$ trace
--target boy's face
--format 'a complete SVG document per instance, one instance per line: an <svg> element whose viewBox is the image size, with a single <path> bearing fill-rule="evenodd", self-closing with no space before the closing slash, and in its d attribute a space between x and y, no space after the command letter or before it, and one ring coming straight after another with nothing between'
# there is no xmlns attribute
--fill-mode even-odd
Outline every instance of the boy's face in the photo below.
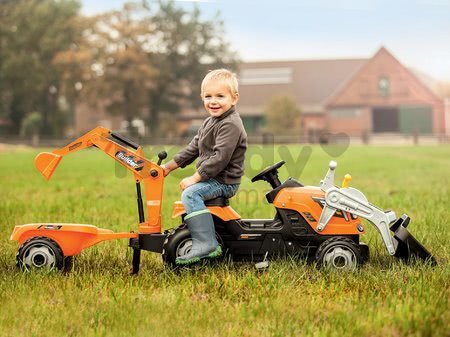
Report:
<svg viewBox="0 0 450 337"><path fill-rule="evenodd" d="M238 93L233 94L228 86L218 81L211 80L204 85L202 97L205 109L208 111L211 116L215 117L219 117L237 103L239 97Z"/></svg>

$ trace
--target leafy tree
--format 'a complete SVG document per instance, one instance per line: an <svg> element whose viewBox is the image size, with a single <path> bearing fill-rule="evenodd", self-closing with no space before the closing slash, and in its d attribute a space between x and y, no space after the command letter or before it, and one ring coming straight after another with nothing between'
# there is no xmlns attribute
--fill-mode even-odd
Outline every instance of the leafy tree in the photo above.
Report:
<svg viewBox="0 0 450 337"><path fill-rule="evenodd" d="M34 146L38 146L39 142L39 137L41 126L42 128L43 120L42 115L38 112L32 112L23 119L22 121L20 133L23 137L32 137L32 145Z"/></svg>
<svg viewBox="0 0 450 337"><path fill-rule="evenodd" d="M199 97L201 81L208 70L220 67L237 68L238 62L236 53L232 51L224 36L224 25L218 12L212 20L201 20L200 11L197 7L191 13L174 5L172 1L162 1L158 2L159 10L153 18L155 35L154 43L150 47L149 60L159 71L159 75L149 91L149 108L150 112L148 121L152 132L156 134L159 123L159 116L162 111L172 113L178 113L182 107L199 108L201 104Z"/></svg>
<svg viewBox="0 0 450 337"><path fill-rule="evenodd" d="M15 134L19 131L23 119L28 111L41 111L43 119L43 130L48 134L54 134L61 130L72 107L81 99L94 105L100 102L113 114L123 114L125 119L130 120L136 117L147 118L153 132L157 132L161 113L175 114L182 108L196 108L200 106L199 91L200 82L207 70L223 66L236 69L237 59L224 38L223 23L218 15L209 21L201 19L198 7L190 12L176 6L170 1L126 3L121 11L111 11L91 18L78 15L80 4L78 0L19 0L17 1L0 1L0 118L2 113L13 122Z"/></svg>
<svg viewBox="0 0 450 337"><path fill-rule="evenodd" d="M80 8L79 2L74 0L19 0L0 2L0 51L0 95L1 105L5 114L13 123L13 132L17 134L27 111L41 111L43 119L43 130L47 133L56 132L61 129L58 104L61 76L53 64L53 59L58 52L67 48L71 43L76 32L73 27L73 20Z"/></svg>
<svg viewBox="0 0 450 337"><path fill-rule="evenodd" d="M93 106L101 101L109 112L114 115L120 114L128 121L142 116L142 110L147 107L147 92L158 72L148 60L147 52L145 48L145 41L151 38L152 31L149 27L149 19L141 13L147 9L136 3L128 3L119 11L113 11L90 18L85 18L78 23L84 32L84 38L74 47L59 54L55 62L64 70L65 86L64 94L71 99L79 98L79 94Z"/></svg>
<svg viewBox="0 0 450 337"><path fill-rule="evenodd" d="M79 22L83 30L83 40L72 48L59 54L57 62L64 71L66 97L77 99L80 95L93 106L100 101L105 104L108 111L113 114L122 114L127 121L137 117L146 118L153 135L159 131L161 113L172 114L179 112L183 108L200 107L199 88L202 78L208 69L224 66L229 66L235 69L237 63L235 55L223 38L223 23L218 16L210 21L201 21L198 7L191 12L175 6L174 2L162 1L149 3L145 1L140 3L126 3L121 11L113 11L90 18L85 18ZM82 91L73 90L78 86Z"/></svg>
<svg viewBox="0 0 450 337"><path fill-rule="evenodd" d="M289 96L274 96L268 105L265 109L265 114L267 123L267 131L268 131L274 134L279 134L288 135L299 134L300 130L300 125L301 111L293 97Z"/></svg>

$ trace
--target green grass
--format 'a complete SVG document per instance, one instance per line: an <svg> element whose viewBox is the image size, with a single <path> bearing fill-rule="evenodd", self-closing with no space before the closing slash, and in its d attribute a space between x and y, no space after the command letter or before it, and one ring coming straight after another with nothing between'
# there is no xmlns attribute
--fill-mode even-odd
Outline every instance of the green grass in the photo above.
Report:
<svg viewBox="0 0 450 337"><path fill-rule="evenodd" d="M274 215L273 209L265 200L266 182L251 183L249 178L265 166L279 160L281 152L288 163L280 171L281 179L291 175L308 185L317 185L326 172L329 159L337 159L339 165L336 174L339 185L345 173L352 173L352 186L361 190L373 204L385 209L393 209L397 214L408 213L412 219L409 229L438 259L439 265L435 267L420 263L405 265L389 256L377 231L369 224L364 239L370 246L371 258L367 265L353 273L332 273L320 270L301 261L288 259L273 261L267 271L260 272L251 264L229 262L176 272L164 266L159 255L144 252L139 277L130 276L131 251L124 240L105 242L84 251L77 257L71 273L24 273L17 270L14 261L18 243L8 241L14 225L37 222L85 223L119 231L137 230L137 210L132 176L116 166L112 160L97 150L88 150L64 158L50 182L46 182L34 167L33 159L38 151L26 150L2 151L0 157L0 336L308 336L450 336L450 294L449 241L450 147L352 147L343 153L343 149L291 146L270 148L252 147L247 156L247 175L242 182L240 194L232 199L232 207L244 218L268 218ZM185 168L166 179L162 217L165 228L177 227L179 220L171 218L172 203L180 196L178 181L193 171ZM145 152L154 158L158 149L152 148Z"/></svg>

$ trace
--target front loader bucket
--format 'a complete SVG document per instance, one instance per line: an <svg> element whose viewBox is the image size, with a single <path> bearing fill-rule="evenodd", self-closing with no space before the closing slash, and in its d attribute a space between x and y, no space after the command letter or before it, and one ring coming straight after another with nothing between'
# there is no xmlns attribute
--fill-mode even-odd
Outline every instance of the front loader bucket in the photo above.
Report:
<svg viewBox="0 0 450 337"><path fill-rule="evenodd" d="M410 217L404 214L399 218L395 222L390 228L393 233L394 231L394 239L397 241L398 245L394 256L399 258L407 262L412 258L416 258L421 259L432 264L432 265L436 265L437 263L435 259L429 251L406 229L410 221Z"/></svg>
<svg viewBox="0 0 450 337"><path fill-rule="evenodd" d="M47 181L48 180L49 180L62 158L62 156L52 153L46 152L42 152L37 155L35 159L35 164L38 170L43 174Z"/></svg>

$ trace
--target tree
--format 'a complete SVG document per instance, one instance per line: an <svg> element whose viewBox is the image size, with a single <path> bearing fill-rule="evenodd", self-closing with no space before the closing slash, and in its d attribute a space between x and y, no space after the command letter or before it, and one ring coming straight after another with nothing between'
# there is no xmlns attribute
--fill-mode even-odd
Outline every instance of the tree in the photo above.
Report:
<svg viewBox="0 0 450 337"><path fill-rule="evenodd" d="M153 78L159 73L149 61L145 45L145 41L151 38L152 31L149 27L149 18L144 15L146 10L144 6L134 3L128 3L119 11L113 11L90 18L86 18L79 22L84 31L82 40L73 48L59 54L55 62L65 70L65 95L71 98L78 98L79 94L94 107L100 100L112 115L123 115L128 122L137 117L142 117L142 110L148 106L147 90L153 85Z"/></svg>
<svg viewBox="0 0 450 337"><path fill-rule="evenodd" d="M266 122L268 131L274 134L292 135L300 133L300 125L301 111L299 107L298 107L294 98L290 96L274 96L268 105L265 110Z"/></svg>
<svg viewBox="0 0 450 337"><path fill-rule="evenodd" d="M39 145L39 139L40 139L39 135L43 120L42 115L38 112L32 112L23 119L22 122L20 133L21 133L22 137L30 137L31 135L32 141L32 145L36 147L37 146Z"/></svg>
<svg viewBox="0 0 450 337"><path fill-rule="evenodd" d="M60 94L61 74L54 66L53 59L59 51L67 49L70 45L76 32L73 26L73 21L79 10L80 6L79 1L71 0L21 0L17 1L8 1L0 3L0 51L0 100L5 114L13 123L13 132L18 134L23 119L28 111L40 111L42 115L42 130L49 134L58 132L62 127L61 123L64 119L59 116L60 112L58 105Z"/></svg>
<svg viewBox="0 0 450 337"><path fill-rule="evenodd" d="M162 112L172 114L179 112L182 107L200 107L199 89L202 78L208 69L225 66L235 69L237 64L236 58L223 37L223 22L217 17L210 21L201 21L198 7L191 12L175 6L173 2L162 1L150 4L145 1L141 3L126 3L121 11L113 11L80 21L83 31L83 40L72 48L59 54L57 62L65 72L65 96L77 99L81 97L93 105L101 99L111 114L123 114L127 121L137 117L146 118L152 134L157 134L160 124L160 116ZM73 90L77 86L83 90Z"/></svg>
<svg viewBox="0 0 450 337"><path fill-rule="evenodd" d="M156 15L151 19L156 33L152 43L149 47L149 61L160 71L149 91L149 113L148 122L152 133L157 133L160 120L160 113L165 112L173 114L179 112L182 107L197 108L201 107L200 94L200 84L207 71L219 67L237 68L238 62L236 53L232 51L229 44L224 38L224 25L218 12L212 20L201 20L200 11L197 7L191 12L178 7L171 1L159 1Z"/></svg>
<svg viewBox="0 0 450 337"><path fill-rule="evenodd" d="M78 15L80 4L78 0L19 0L0 2L0 117L5 117L13 122L13 133L18 133L23 120L29 111L39 111L42 115L42 129L47 135L60 133L72 106L81 99L94 105L100 101L113 114L123 114L125 119L129 121L136 117L146 118L153 133L157 133L161 113L177 113L182 107L195 108L200 107L199 88L201 80L208 69L225 66L235 69L237 64L236 56L224 39L223 23L218 15L210 21L201 19L198 7L190 12L176 6L170 1L149 2L145 1L125 4L122 10L109 12L93 17L83 17Z"/></svg>

